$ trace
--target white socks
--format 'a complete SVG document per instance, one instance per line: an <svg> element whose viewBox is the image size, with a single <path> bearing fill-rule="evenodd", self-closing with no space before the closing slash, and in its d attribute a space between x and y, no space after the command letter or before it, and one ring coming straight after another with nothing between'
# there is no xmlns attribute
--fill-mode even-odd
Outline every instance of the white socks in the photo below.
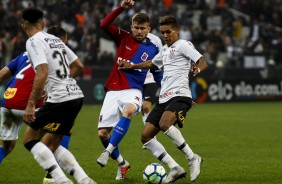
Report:
<svg viewBox="0 0 282 184"><path fill-rule="evenodd" d="M34 157L34 158L44 170L48 170L52 168L54 169L50 172L50 173L52 177L58 183L63 183L69 181L69 180L64 173L58 164L52 152L46 145L41 142L39 142L35 144L30 151Z"/></svg>
<svg viewBox="0 0 282 184"><path fill-rule="evenodd" d="M162 144L155 139L152 139L143 145L148 149L149 150L150 150L153 155L164 163L168 165L169 168L173 168L180 165L175 162L175 161L166 151Z"/></svg>
<svg viewBox="0 0 282 184"><path fill-rule="evenodd" d="M119 166L124 160L124 159L121 155L121 153L116 160L116 161L118 164Z"/></svg>
<svg viewBox="0 0 282 184"><path fill-rule="evenodd" d="M60 145L56 150L54 154L57 161L61 167L62 168L67 172L74 176L78 183L82 181L84 178L88 177L87 175L78 163L72 153L68 150L62 146Z"/></svg>
<svg viewBox="0 0 282 184"><path fill-rule="evenodd" d="M191 159L193 158L194 154L193 152L186 142L181 133L175 126L171 126L166 132L164 132L176 145L186 156L186 158L190 160Z"/></svg>
<svg viewBox="0 0 282 184"><path fill-rule="evenodd" d="M111 154L116 147L112 144L110 142L105 150L109 152Z"/></svg>

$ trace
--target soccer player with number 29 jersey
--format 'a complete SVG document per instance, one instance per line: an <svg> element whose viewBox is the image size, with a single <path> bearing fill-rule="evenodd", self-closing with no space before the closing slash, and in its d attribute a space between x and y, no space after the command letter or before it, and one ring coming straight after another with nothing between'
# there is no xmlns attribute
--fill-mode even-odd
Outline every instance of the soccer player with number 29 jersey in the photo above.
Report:
<svg viewBox="0 0 282 184"><path fill-rule="evenodd" d="M79 184L95 184L96 182L89 178L70 151L59 144L64 135L68 135L81 108L83 103L83 94L80 88L70 74L70 64L78 58L64 43L61 39L43 31L45 24L43 18L43 14L42 10L35 8L30 8L23 11L22 16L22 28L29 37L26 43L26 47L30 61L36 72L32 89L23 118L25 122L28 126L24 135L23 141L24 145L41 167L49 172L57 184L74 184L65 174L62 169L73 176ZM35 112L35 105L44 89L45 89L48 95L47 100L41 108Z"/></svg>
<svg viewBox="0 0 282 184"><path fill-rule="evenodd" d="M192 106L192 95L189 86L189 70L193 72L194 76L207 68L207 64L200 53L195 49L192 43L186 40L179 39L179 31L180 27L175 17L171 16L166 16L159 19L160 29L165 44L157 55L153 59L137 64L133 65L125 61L120 61L120 69L139 69L156 67L163 68L164 74L161 84L161 89L159 99L159 101L149 115L146 121L147 122L143 130L141 140L144 145L153 155L170 168L170 171L164 183L173 183L177 180L186 176L186 172L167 152L162 144L156 139L153 138L159 131L163 131L184 154L186 157L190 171L190 177L191 181L195 181L200 173L200 166L202 162L202 158L193 152L185 140L180 131L176 128L176 124L182 129L186 114Z"/></svg>
<svg viewBox="0 0 282 184"><path fill-rule="evenodd" d="M109 157L110 157L117 161L118 165L116 180L122 180L126 178L126 172L130 167L129 163L122 157L118 149L119 144L128 131L132 118L140 112L142 104L142 96L143 86L148 69L124 71L118 69L118 65L120 61L125 60L134 64L151 59L158 53L158 48L147 36L150 30L150 24L149 17L143 13L137 13L132 17L131 34L114 25L113 22L119 14L133 6L135 2L132 0L123 0L120 6L107 15L102 21L100 27L114 40L117 45L117 55L110 74L105 85L106 94L100 114L98 126L98 133L105 150L97 160L97 163L103 167L107 164ZM155 75L156 82L162 78L162 75ZM122 116L120 119L120 112Z"/></svg>

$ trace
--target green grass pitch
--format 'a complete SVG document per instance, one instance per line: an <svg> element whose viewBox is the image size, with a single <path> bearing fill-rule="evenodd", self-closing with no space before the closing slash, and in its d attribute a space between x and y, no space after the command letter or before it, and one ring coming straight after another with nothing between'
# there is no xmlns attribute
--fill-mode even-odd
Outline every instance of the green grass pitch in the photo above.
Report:
<svg viewBox="0 0 282 184"><path fill-rule="evenodd" d="M204 158L204 162L202 166L201 175L195 183L200 184L242 184L282 183L282 102L257 102L255 103L211 103L199 104L189 112L186 118L184 128L180 129L183 135L194 152L199 154ZM117 165L113 160L109 161L107 166L103 168L96 164L96 160L102 152L103 148L97 136L97 122L101 106L95 106L85 105L82 110L76 122L70 145L70 149L73 153L81 165L89 175L100 184L113 184L117 183L134 184L143 184L142 173L147 164L154 162L161 163L147 151L141 149L140 135L143 127L140 114L134 118L128 133L120 145L120 149L122 154L130 163L132 167L128 172L128 179L125 181L115 181ZM25 127L23 126L18 144L13 152L7 157L0 166L0 184L41 184L45 171L39 167L31 155L23 146L21 140ZM164 144L167 150L175 159L180 164L189 172L188 166L184 156L174 145L161 131L157 138ZM187 178L178 181L175 183L190 183L189 175Z"/></svg>

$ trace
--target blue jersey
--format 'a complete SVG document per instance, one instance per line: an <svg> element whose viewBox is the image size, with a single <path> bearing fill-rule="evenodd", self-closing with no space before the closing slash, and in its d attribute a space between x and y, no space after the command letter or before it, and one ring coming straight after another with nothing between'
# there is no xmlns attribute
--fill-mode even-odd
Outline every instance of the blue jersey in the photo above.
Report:
<svg viewBox="0 0 282 184"><path fill-rule="evenodd" d="M124 70L118 70L118 63L122 60L127 60L134 64L140 63L147 60L151 60L158 52L158 47L154 44L148 39L144 42L139 42L135 40L131 34L119 28L112 23L116 16L124 10L119 7L108 15L101 23L101 27L108 33L118 46L117 51L117 55L110 74L105 84L105 91L112 90L117 90L130 89L134 88L143 91L143 86L148 70L148 69Z"/></svg>
<svg viewBox="0 0 282 184"><path fill-rule="evenodd" d="M32 68L27 56L27 52L22 52L20 55L10 62L7 66L12 74L12 78L11 79L6 86L4 95L1 101L1 106L10 109L14 109L23 110L26 108L27 104L32 88L35 75L34 69ZM41 101L37 103L36 107L38 107L42 106L43 102Z"/></svg>

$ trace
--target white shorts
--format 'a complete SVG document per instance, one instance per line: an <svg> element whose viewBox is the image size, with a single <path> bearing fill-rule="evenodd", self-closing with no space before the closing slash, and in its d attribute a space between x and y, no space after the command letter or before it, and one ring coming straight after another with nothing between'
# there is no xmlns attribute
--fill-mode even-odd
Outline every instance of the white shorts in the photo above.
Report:
<svg viewBox="0 0 282 184"><path fill-rule="evenodd" d="M0 139L4 141L16 140L18 139L18 135L23 123L23 120L24 110L9 109L2 107L1 108L1 115L0 134Z"/></svg>
<svg viewBox="0 0 282 184"><path fill-rule="evenodd" d="M136 115L141 111L142 101L142 94L140 90L136 89L126 89L128 90L114 91L108 91L106 94L100 114L98 124L98 128L110 127L114 127L118 122L120 119L120 115L123 111L124 106L129 103L135 105L136 111L134 115Z"/></svg>

